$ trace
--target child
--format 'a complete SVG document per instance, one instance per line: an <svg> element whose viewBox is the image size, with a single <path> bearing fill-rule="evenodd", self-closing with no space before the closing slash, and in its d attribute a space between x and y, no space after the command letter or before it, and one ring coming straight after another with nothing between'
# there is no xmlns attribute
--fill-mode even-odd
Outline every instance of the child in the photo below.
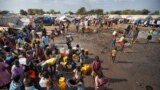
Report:
<svg viewBox="0 0 160 90"><path fill-rule="evenodd" d="M111 55L113 63L115 62L115 60L117 52L117 48L116 47L112 50Z"/></svg>
<svg viewBox="0 0 160 90"><path fill-rule="evenodd" d="M112 47L115 47L116 42L116 38L114 36L112 39Z"/></svg>

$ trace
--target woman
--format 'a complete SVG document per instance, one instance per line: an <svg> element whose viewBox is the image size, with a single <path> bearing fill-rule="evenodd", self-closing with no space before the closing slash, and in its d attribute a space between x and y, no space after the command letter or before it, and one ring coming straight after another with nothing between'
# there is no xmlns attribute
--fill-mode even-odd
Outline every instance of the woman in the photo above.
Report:
<svg viewBox="0 0 160 90"><path fill-rule="evenodd" d="M101 71L99 71L96 76L95 79L95 90L107 90L107 87L104 87L105 84L110 84L108 82L108 78L105 77Z"/></svg>
<svg viewBox="0 0 160 90"><path fill-rule="evenodd" d="M0 87L7 85L11 80L11 76L9 72L8 73L7 68L8 66L2 61L4 60L0 59Z"/></svg>
<svg viewBox="0 0 160 90"><path fill-rule="evenodd" d="M23 80L24 74L24 70L22 65L20 65L18 60L17 59L14 63L14 66L13 64L11 71L12 75L12 79L13 78L18 75L20 76L21 80Z"/></svg>
<svg viewBox="0 0 160 90"><path fill-rule="evenodd" d="M46 72L41 72L43 73L39 75L40 79L39 84L41 88L41 90L46 90L47 86L46 82L49 78L49 76L48 72L44 71Z"/></svg>
<svg viewBox="0 0 160 90"><path fill-rule="evenodd" d="M46 60L46 58L43 50L40 46L40 42L38 42L40 41L36 42L35 49L35 57L38 59L42 60Z"/></svg>
<svg viewBox="0 0 160 90"><path fill-rule="evenodd" d="M82 76L81 68L79 67L77 67L74 71L73 69L74 75L74 77L73 78L77 81L75 82L79 82L81 80Z"/></svg>
<svg viewBox="0 0 160 90"><path fill-rule="evenodd" d="M99 60L99 56L95 56L95 58L92 63L92 76L94 77L101 68L101 61Z"/></svg>

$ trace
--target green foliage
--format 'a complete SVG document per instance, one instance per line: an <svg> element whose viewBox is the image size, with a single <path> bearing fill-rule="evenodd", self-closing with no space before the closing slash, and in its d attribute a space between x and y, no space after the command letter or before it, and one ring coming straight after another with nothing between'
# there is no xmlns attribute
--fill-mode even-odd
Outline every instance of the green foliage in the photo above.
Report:
<svg viewBox="0 0 160 90"><path fill-rule="evenodd" d="M143 9L142 12L143 15L146 15L150 13L150 11L146 9Z"/></svg>
<svg viewBox="0 0 160 90"><path fill-rule="evenodd" d="M103 9L93 9L89 11L88 10L87 14L91 14L96 15L94 14L99 15L103 15Z"/></svg>
<svg viewBox="0 0 160 90"><path fill-rule="evenodd" d="M122 15L120 14L131 15L147 15L151 12L150 11L146 9L140 10L133 10L125 9L127 10L122 10L110 11L110 14L117 14Z"/></svg>
<svg viewBox="0 0 160 90"><path fill-rule="evenodd" d="M86 10L85 7L82 7L79 9L78 10L76 13L76 14L81 15L82 15L86 14Z"/></svg>
<svg viewBox="0 0 160 90"><path fill-rule="evenodd" d="M28 14L27 11L26 11L22 9L20 11L21 16L22 15L27 15Z"/></svg>
<svg viewBox="0 0 160 90"><path fill-rule="evenodd" d="M44 9L28 9L28 14L31 15L35 15L36 14L41 15L45 13L46 12L42 10Z"/></svg>
<svg viewBox="0 0 160 90"><path fill-rule="evenodd" d="M2 10L4 11L0 11L0 15L4 15L10 12L6 10Z"/></svg>
<svg viewBox="0 0 160 90"><path fill-rule="evenodd" d="M71 11L66 12L71 15L75 14Z"/></svg>
<svg viewBox="0 0 160 90"><path fill-rule="evenodd" d="M81 15L90 14L94 15L92 14L103 15L103 9L93 9L89 11L87 11L85 7L81 7L81 8L77 10L76 14Z"/></svg>
<svg viewBox="0 0 160 90"><path fill-rule="evenodd" d="M155 11L151 14L154 15L160 15L160 12L159 11Z"/></svg>

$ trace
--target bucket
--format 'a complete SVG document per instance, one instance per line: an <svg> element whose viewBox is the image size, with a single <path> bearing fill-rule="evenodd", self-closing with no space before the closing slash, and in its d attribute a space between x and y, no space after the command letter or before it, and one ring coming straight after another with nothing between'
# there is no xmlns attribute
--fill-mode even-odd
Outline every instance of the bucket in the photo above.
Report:
<svg viewBox="0 0 160 90"><path fill-rule="evenodd" d="M70 90L77 90L78 86L78 82L77 84L73 79L68 79L67 82L67 86L68 86Z"/></svg>

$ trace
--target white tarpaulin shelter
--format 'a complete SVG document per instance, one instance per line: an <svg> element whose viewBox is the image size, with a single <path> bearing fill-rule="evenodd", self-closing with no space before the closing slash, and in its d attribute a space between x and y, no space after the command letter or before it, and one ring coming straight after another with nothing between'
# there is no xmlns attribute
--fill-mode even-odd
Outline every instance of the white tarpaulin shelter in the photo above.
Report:
<svg viewBox="0 0 160 90"><path fill-rule="evenodd" d="M109 18L114 18L118 19L123 18L119 15L110 15Z"/></svg>
<svg viewBox="0 0 160 90"><path fill-rule="evenodd" d="M134 18L134 17L130 15L126 17L126 19L133 20Z"/></svg>
<svg viewBox="0 0 160 90"><path fill-rule="evenodd" d="M22 18L20 19L23 23L23 25L28 25L30 23L30 19L26 18Z"/></svg>
<svg viewBox="0 0 160 90"><path fill-rule="evenodd" d="M5 26L10 27L16 29L22 29L24 26L29 24L30 22L31 21L27 18L21 18L21 19L17 17L2 17L4 18L0 18L0 24L1 26Z"/></svg>
<svg viewBox="0 0 160 90"><path fill-rule="evenodd" d="M67 20L72 21L73 19L65 15L63 16L62 16L56 19L62 21L66 21Z"/></svg>

